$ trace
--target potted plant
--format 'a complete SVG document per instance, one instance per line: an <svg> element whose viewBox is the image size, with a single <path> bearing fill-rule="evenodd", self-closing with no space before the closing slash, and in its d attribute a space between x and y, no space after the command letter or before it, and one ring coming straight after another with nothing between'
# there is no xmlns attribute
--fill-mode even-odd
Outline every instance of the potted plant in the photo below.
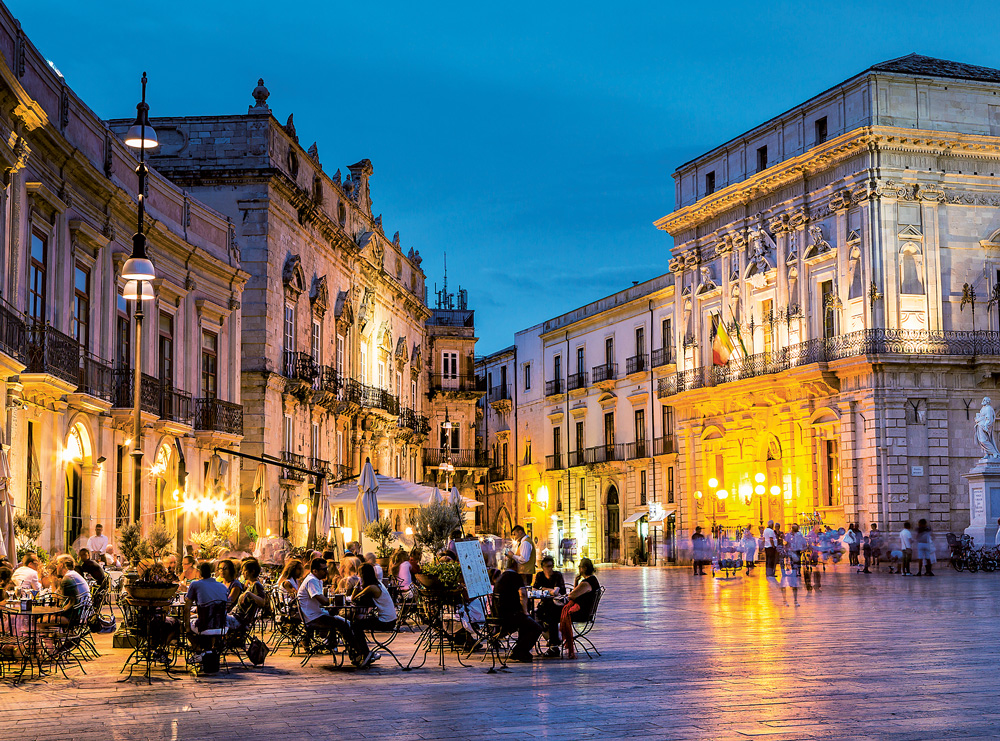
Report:
<svg viewBox="0 0 1000 741"><path fill-rule="evenodd" d="M458 593L462 590L461 569L460 564L454 562L432 563L421 566L421 572L413 576L423 587L437 591L451 593Z"/></svg>
<svg viewBox="0 0 1000 741"><path fill-rule="evenodd" d="M390 521L387 517L371 521L364 530L364 536L373 541L376 547L376 558L379 565L384 569L389 568L389 561L392 554L392 549L389 543L393 537L394 530Z"/></svg>
<svg viewBox="0 0 1000 741"><path fill-rule="evenodd" d="M130 566L128 574L133 574L138 565L140 559L146 556L148 546L143 539L141 533L141 527L137 521L126 525L118 530L118 541L119 549Z"/></svg>
<svg viewBox="0 0 1000 741"><path fill-rule="evenodd" d="M413 533L414 540L432 554L444 547L451 533L461 525L462 519L462 504L457 502L434 502L414 509L410 515L409 520Z"/></svg>
<svg viewBox="0 0 1000 741"><path fill-rule="evenodd" d="M216 533L212 531L201 531L188 534L188 539L191 544L195 546L195 551L198 558L205 559L211 559L215 557L221 549L217 544L217 540Z"/></svg>

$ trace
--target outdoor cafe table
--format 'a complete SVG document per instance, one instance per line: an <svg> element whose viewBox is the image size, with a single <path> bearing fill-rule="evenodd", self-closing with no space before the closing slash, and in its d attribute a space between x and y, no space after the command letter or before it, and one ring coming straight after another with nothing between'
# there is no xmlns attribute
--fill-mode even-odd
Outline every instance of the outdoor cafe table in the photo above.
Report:
<svg viewBox="0 0 1000 741"><path fill-rule="evenodd" d="M29 611L21 610L19 601L11 605L6 605L2 608L5 615L4 625L11 627L12 634L18 639L22 656L22 663L15 684L21 681L29 664L32 668L32 674L37 663L39 677L44 675L39 636L39 625L43 618L50 618L65 612L64 608L57 606L49 606L33 605Z"/></svg>

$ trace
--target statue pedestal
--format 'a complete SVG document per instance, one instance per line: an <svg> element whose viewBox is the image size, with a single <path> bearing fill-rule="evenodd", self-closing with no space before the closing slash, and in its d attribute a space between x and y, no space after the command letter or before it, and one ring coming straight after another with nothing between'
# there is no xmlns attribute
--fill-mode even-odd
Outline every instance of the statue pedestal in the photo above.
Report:
<svg viewBox="0 0 1000 741"><path fill-rule="evenodd" d="M965 534L974 538L974 547L995 545L998 532L997 519L1000 515L1000 459L992 458L983 458L978 461L964 478L968 480L970 499L970 526L965 529Z"/></svg>

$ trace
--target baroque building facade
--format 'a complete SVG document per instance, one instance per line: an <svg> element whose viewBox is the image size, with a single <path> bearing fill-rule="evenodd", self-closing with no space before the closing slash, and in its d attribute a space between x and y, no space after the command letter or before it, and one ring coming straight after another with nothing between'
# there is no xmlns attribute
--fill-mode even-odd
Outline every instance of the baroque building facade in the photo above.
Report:
<svg viewBox="0 0 1000 741"><path fill-rule="evenodd" d="M253 92L254 102L244 115L153 118L162 143L152 160L155 168L180 187L226 215L234 225L242 263L249 275L243 298L242 387L246 421L242 452L270 461L259 477L256 463L243 462L241 520L255 523L262 535L283 535L303 543L310 529L315 483L324 478L336 485L356 478L367 459L379 473L419 482L444 482L438 466L454 452L455 482L474 498L475 455L468 462L461 456L475 449L474 314L464 304L429 309L420 253L402 248L398 232L390 239L384 234L381 214L373 214L369 183L374 168L367 158L331 175L322 168L316 142L307 149L300 144L292 115L281 125L268 106L269 92L261 79ZM446 445L438 432L447 414L456 427ZM112 122L122 132L130 122Z"/></svg>
<svg viewBox="0 0 1000 741"><path fill-rule="evenodd" d="M4 401L3 427L11 472L10 486L16 511L41 521L40 547L66 550L101 524L114 541L116 528L138 519L145 531L155 522L165 523L182 543L191 529L201 529L199 517L186 502L212 488L218 506L227 504L216 492L239 490L233 474L207 480L208 464L215 444L238 446L242 434L239 379L240 297L246 276L240 269L231 222L153 172L146 182L147 246L157 272L154 301L145 302L146 327L141 349L144 373L141 388L143 469L140 492L132 489L134 307L122 299L121 266L130 253L137 211L137 159L78 97L29 40L6 8L0 5L0 157L3 179L0 202L0 376Z"/></svg>

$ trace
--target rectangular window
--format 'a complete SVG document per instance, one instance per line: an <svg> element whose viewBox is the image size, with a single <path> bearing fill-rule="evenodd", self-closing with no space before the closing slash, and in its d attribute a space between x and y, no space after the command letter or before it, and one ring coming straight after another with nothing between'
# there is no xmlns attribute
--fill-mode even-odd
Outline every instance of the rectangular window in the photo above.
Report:
<svg viewBox="0 0 1000 741"><path fill-rule="evenodd" d="M836 312L832 305L834 293L833 280L821 281L820 288L820 296L821 302L820 309L822 316L823 338L833 338L836 334L835 322L836 316Z"/></svg>
<svg viewBox="0 0 1000 741"><path fill-rule="evenodd" d="M636 443L640 443L644 446L646 438L645 417L645 409L636 409L634 412L635 436Z"/></svg>
<svg viewBox="0 0 1000 741"><path fill-rule="evenodd" d="M670 363L673 359L673 351L672 346L673 342L672 327L672 318L664 318L661 323L661 346L665 351L665 362Z"/></svg>
<svg viewBox="0 0 1000 741"><path fill-rule="evenodd" d="M161 311L159 314L158 335L159 380L168 388L172 388L174 381L174 321L172 315Z"/></svg>
<svg viewBox="0 0 1000 741"><path fill-rule="evenodd" d="M130 309L128 301L118 294L117 299L116 349L116 360L118 368L125 369L130 368L132 363L131 352Z"/></svg>
<svg viewBox="0 0 1000 741"><path fill-rule="evenodd" d="M321 323L317 320L312 321L311 342L311 355L314 362L317 366L321 364Z"/></svg>
<svg viewBox="0 0 1000 741"><path fill-rule="evenodd" d="M767 169L768 163L768 156L767 145L757 148L757 167L756 172L761 172Z"/></svg>
<svg viewBox="0 0 1000 741"><path fill-rule="evenodd" d="M124 468L126 457L125 447L118 444L116 455L116 468L115 475L116 497L116 514L115 521L117 529L123 527L130 521L130 513L129 500L125 488L125 480L126 480Z"/></svg>
<svg viewBox="0 0 1000 741"><path fill-rule="evenodd" d="M585 372L585 348L580 346L577 350L576 358L577 362L577 373L581 373L581 374Z"/></svg>
<svg viewBox="0 0 1000 741"><path fill-rule="evenodd" d="M615 432L614 417L614 412L608 412L604 414L604 440L606 448L614 445Z"/></svg>
<svg viewBox="0 0 1000 741"><path fill-rule="evenodd" d="M339 465L343 465L344 459L344 436L343 431L338 430L337 435L337 440L336 463Z"/></svg>
<svg viewBox="0 0 1000 741"><path fill-rule="evenodd" d="M312 423L311 428L311 454L314 459L322 459L320 445L320 427L318 423Z"/></svg>
<svg viewBox="0 0 1000 741"><path fill-rule="evenodd" d="M336 339L336 369L338 378L343 378L345 369L344 365L345 351L345 340L342 335L338 335Z"/></svg>
<svg viewBox="0 0 1000 741"><path fill-rule="evenodd" d="M581 477L579 481L579 496L578 509L582 511L586 509L586 478Z"/></svg>
<svg viewBox="0 0 1000 741"><path fill-rule="evenodd" d="M716 186L716 178L715 171L711 171L705 174L705 195L709 195L715 192Z"/></svg>
<svg viewBox="0 0 1000 741"><path fill-rule="evenodd" d="M368 358L367 345L363 340L360 346L360 365L359 380L363 383L367 384L369 379Z"/></svg>
<svg viewBox="0 0 1000 741"><path fill-rule="evenodd" d="M458 352L444 352L442 355L442 374L444 378L453 379L458 379Z"/></svg>
<svg viewBox="0 0 1000 741"><path fill-rule="evenodd" d="M670 465L667 469L667 504L673 504L675 495L674 492L674 467Z"/></svg>
<svg viewBox="0 0 1000 741"><path fill-rule="evenodd" d="M839 450L836 440L823 440L824 455L825 491L826 506L833 507L840 506Z"/></svg>
<svg viewBox="0 0 1000 741"><path fill-rule="evenodd" d="M562 481L560 478L556 483L556 510L560 512L563 508L562 499Z"/></svg>
<svg viewBox="0 0 1000 741"><path fill-rule="evenodd" d="M532 461L531 441L527 439L525 446L524 465L530 465Z"/></svg>
<svg viewBox="0 0 1000 741"><path fill-rule="evenodd" d="M294 452L293 439L293 418L289 415L283 415L283 451L288 452Z"/></svg>
<svg viewBox="0 0 1000 741"><path fill-rule="evenodd" d="M73 331L74 337L85 352L89 350L89 322L90 300L90 270L77 263L74 274L74 294Z"/></svg>
<svg viewBox="0 0 1000 741"><path fill-rule="evenodd" d="M645 506L647 503L647 471L643 469L639 471L639 502L640 506Z"/></svg>
<svg viewBox="0 0 1000 741"><path fill-rule="evenodd" d="M645 354L645 340L644 327L637 327L635 330L635 356L641 356Z"/></svg>
<svg viewBox="0 0 1000 741"><path fill-rule="evenodd" d="M450 432L450 447L453 452L460 450L459 429L459 425L453 422ZM449 430L444 427L444 423L442 423L440 430L441 449L447 449L449 446Z"/></svg>
<svg viewBox="0 0 1000 741"><path fill-rule="evenodd" d="M402 395L401 397L402 389L402 373L397 371L396 378L395 395L398 400L402 400Z"/></svg>
<svg viewBox="0 0 1000 741"><path fill-rule="evenodd" d="M380 389L386 389L386 380L385 375L386 369L384 361L379 360L377 366L377 387Z"/></svg>
<svg viewBox="0 0 1000 741"><path fill-rule="evenodd" d="M46 295L47 273L47 237L33 230L32 234L29 267L28 306L28 318L34 322L44 324L46 317Z"/></svg>
<svg viewBox="0 0 1000 741"><path fill-rule="evenodd" d="M218 335L208 331L202 331L202 398L217 398L218 366Z"/></svg>
<svg viewBox="0 0 1000 741"><path fill-rule="evenodd" d="M605 361L608 366L612 365L614 362L614 342L613 338L607 338L605 342Z"/></svg>
<svg viewBox="0 0 1000 741"><path fill-rule="evenodd" d="M762 302L761 307L761 315L764 321L764 350L765 356L769 357L772 351L773 331L775 325L773 307L773 300L767 299Z"/></svg>
<svg viewBox="0 0 1000 741"><path fill-rule="evenodd" d="M663 405L662 410L662 431L664 435L670 435L674 434L674 411L672 406Z"/></svg>
<svg viewBox="0 0 1000 741"><path fill-rule="evenodd" d="M575 425L576 446L575 449L579 457L582 456L585 447L584 432L584 421L577 421ZM576 464L582 464L582 458L577 458Z"/></svg>
<svg viewBox="0 0 1000 741"><path fill-rule="evenodd" d="M553 380L560 381L562 376L561 367L561 355L555 355L553 361Z"/></svg>
<svg viewBox="0 0 1000 741"><path fill-rule="evenodd" d="M527 391L531 389L531 363L526 363L523 370L524 376L524 390Z"/></svg>
<svg viewBox="0 0 1000 741"><path fill-rule="evenodd" d="M559 468L558 463L561 456L561 427L553 427L553 454L557 462L557 466Z"/></svg>
<svg viewBox="0 0 1000 741"><path fill-rule="evenodd" d="M814 124L815 138L815 142L817 145L826 141L828 136L827 123L827 117L823 117L816 120Z"/></svg>
<svg viewBox="0 0 1000 741"><path fill-rule="evenodd" d="M411 380L411 408L415 411L417 411L417 383L415 380Z"/></svg>
<svg viewBox="0 0 1000 741"><path fill-rule="evenodd" d="M286 305L284 311L284 350L290 353L296 351L295 332L295 307L292 305Z"/></svg>

